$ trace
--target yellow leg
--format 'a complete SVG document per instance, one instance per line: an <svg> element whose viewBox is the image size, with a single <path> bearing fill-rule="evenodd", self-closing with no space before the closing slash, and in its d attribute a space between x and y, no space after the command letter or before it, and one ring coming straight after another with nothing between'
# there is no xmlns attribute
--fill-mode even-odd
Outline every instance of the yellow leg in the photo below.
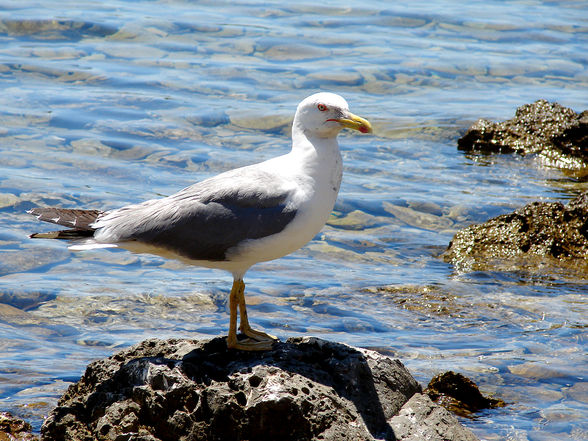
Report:
<svg viewBox="0 0 588 441"><path fill-rule="evenodd" d="M234 280L229 298L230 314L230 318L229 333L227 339L227 348L253 351L260 350L270 350L276 338L262 332L251 329L248 321L244 296L245 283L241 279ZM241 321L240 330L250 338L241 341L237 339L237 309L239 309Z"/></svg>
<svg viewBox="0 0 588 441"><path fill-rule="evenodd" d="M234 281L229 297L230 316L229 333L227 339L227 346L230 348L234 348L238 343L236 331L237 329L237 307L238 303L237 290L237 281Z"/></svg>
<svg viewBox="0 0 588 441"><path fill-rule="evenodd" d="M248 319L244 294L245 286L244 282L241 279L240 282L239 288L237 293L238 297L238 303L240 314L240 325L239 330L244 334L253 339L261 342L268 341L272 343L277 340L277 337L271 335L261 331L257 331L251 328Z"/></svg>

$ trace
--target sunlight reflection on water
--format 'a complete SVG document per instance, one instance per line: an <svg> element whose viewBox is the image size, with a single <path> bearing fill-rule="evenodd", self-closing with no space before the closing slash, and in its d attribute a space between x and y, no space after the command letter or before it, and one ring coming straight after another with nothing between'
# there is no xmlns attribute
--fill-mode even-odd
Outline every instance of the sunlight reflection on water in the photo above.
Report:
<svg viewBox="0 0 588 441"><path fill-rule="evenodd" d="M27 240L28 233L45 228L24 212L37 204L106 209L167 194L216 173L287 152L290 121L298 101L320 88L344 94L354 112L373 121L376 135L367 138L344 132L340 138L345 165L344 181L334 215L315 241L291 256L255 267L247 278L252 321L282 338L303 333L382 350L401 358L421 382L444 370L458 370L513 405L465 423L486 439L546 439L541 433L574 440L586 415L585 358L586 281L576 274L558 273L542 278L527 274L493 272L460 274L436 258L459 228L507 212L532 200L567 198L586 186L572 174L546 168L532 158L465 156L456 150L456 139L476 118L508 119L519 105L544 97L582 111L587 99L586 51L588 22L578 14L578 3L479 3L444 2L389 6L386 2L310 5L201 2L65 2L13 7L0 13L0 116L0 248L0 407L31 419L36 427L70 380L75 382L88 362L148 337L193 337L225 334L228 322L226 295L231 277L221 272L187 267L155 257L108 251L70 253L63 244Z"/></svg>

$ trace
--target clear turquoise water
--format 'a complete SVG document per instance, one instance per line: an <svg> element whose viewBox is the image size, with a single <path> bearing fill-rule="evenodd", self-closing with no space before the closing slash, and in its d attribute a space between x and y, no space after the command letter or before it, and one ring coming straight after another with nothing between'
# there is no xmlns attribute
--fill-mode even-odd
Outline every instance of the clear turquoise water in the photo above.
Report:
<svg viewBox="0 0 588 441"><path fill-rule="evenodd" d="M47 229L24 212L37 204L106 209L170 193L216 173L287 152L290 121L299 100L323 89L344 95L353 111L374 123L375 136L342 133L345 177L334 216L317 239L295 254L253 268L246 279L251 322L280 337L307 334L381 350L400 358L423 384L435 374L452 368L474 379L484 391L511 404L462 421L481 438L517 440L586 440L588 388L586 346L587 278L564 270L529 274L521 271L460 273L437 258L459 228L504 213L534 200L567 200L588 186L580 174L552 169L534 158L468 156L456 150L456 140L476 118L509 119L517 107L543 97L580 111L588 107L588 9L582 1L550 2L409 2L402 6L386 2L250 2L110 1L0 2L0 304L0 408L29 419L38 431L43 417L70 382L78 379L88 362L149 337L207 337L226 333L229 274L119 251L70 253L62 243L28 240L27 233ZM393 293L376 289L391 285Z"/></svg>

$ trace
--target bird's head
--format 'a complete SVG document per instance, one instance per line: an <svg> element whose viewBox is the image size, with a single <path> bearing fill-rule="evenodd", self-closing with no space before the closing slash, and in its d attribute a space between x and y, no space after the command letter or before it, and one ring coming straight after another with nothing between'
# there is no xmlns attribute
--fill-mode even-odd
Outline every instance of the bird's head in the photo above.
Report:
<svg viewBox="0 0 588 441"><path fill-rule="evenodd" d="M360 131L362 133L371 133L372 129L371 124L366 120L350 112L347 102L341 96L331 93L322 92L310 96L303 100L298 106L294 121L294 126L301 130L308 136L314 137L329 138L334 137L345 127Z"/></svg>

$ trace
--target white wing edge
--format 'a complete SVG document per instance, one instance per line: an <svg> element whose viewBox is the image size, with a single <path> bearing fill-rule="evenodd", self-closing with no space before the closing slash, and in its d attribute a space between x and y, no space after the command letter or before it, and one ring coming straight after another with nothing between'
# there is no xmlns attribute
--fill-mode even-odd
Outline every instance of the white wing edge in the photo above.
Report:
<svg viewBox="0 0 588 441"><path fill-rule="evenodd" d="M79 244L70 246L67 248L73 251L80 251L97 249L112 248L116 248L119 246L115 244L93 243L90 243L86 244Z"/></svg>

